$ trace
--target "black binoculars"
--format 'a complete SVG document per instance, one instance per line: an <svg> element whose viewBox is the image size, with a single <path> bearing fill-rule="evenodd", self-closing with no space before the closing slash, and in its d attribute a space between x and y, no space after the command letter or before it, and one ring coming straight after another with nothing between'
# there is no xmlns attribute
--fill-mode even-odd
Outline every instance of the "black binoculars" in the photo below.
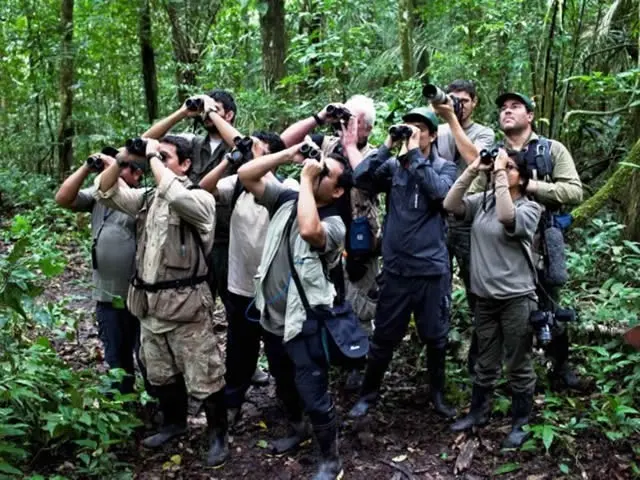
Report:
<svg viewBox="0 0 640 480"><path fill-rule="evenodd" d="M487 165L491 165L495 160L499 152L498 148L493 147L495 148L489 149L482 149L480 152L480 159L481 163Z"/></svg>
<svg viewBox="0 0 640 480"><path fill-rule="evenodd" d="M200 98L188 98L185 103L188 110L194 112L202 110L204 103L202 99Z"/></svg>
<svg viewBox="0 0 640 480"><path fill-rule="evenodd" d="M88 157L86 161L87 166L92 170L97 172L101 172L104 168L104 163L102 159L101 159L99 155L93 155ZM118 154L118 150L113 147L108 146L103 148L101 152L102 154L114 157Z"/></svg>
<svg viewBox="0 0 640 480"><path fill-rule="evenodd" d="M229 153L228 158L229 163L233 165L240 165L247 161L251 160L253 157L252 146L253 148L253 141L251 137L247 136L243 137L238 136L234 138L235 148Z"/></svg>
<svg viewBox="0 0 640 480"><path fill-rule="evenodd" d="M326 108L327 115L335 121L331 123L348 123L348 122L352 115L347 108L334 105L328 105Z"/></svg>
<svg viewBox="0 0 640 480"><path fill-rule="evenodd" d="M389 134L393 142L394 141L405 140L411 137L413 132L411 128L406 125L399 125L397 126L393 126L389 128Z"/></svg>
<svg viewBox="0 0 640 480"><path fill-rule="evenodd" d="M299 153L305 158L308 158L320 161L321 157L321 152L315 148L307 144L302 144L299 149ZM320 178L327 176L329 173L329 169L325 163L322 170L320 174Z"/></svg>

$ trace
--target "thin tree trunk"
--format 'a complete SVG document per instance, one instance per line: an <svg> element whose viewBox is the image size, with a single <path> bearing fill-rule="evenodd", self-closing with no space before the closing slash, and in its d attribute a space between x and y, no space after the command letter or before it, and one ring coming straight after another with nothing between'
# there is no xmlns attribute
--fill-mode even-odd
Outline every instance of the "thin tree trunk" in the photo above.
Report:
<svg viewBox="0 0 640 480"><path fill-rule="evenodd" d="M285 4L284 0L266 0L267 9L264 15L260 17L262 44L264 82L266 90L272 90L279 81L286 75L285 62L287 47L287 43L285 19Z"/></svg>
<svg viewBox="0 0 640 480"><path fill-rule="evenodd" d="M411 20L412 16L412 4L411 0L400 0L398 3L398 21L400 37L400 45L402 61L402 79L410 79L414 72L413 64L412 39L412 24Z"/></svg>
<svg viewBox="0 0 640 480"><path fill-rule="evenodd" d="M549 95L548 75L552 60L551 58L554 45L554 41L559 2L562 0L553 0L552 14L547 48L545 56L543 71L544 72L541 96L542 96L541 103L541 109L540 111L543 117L545 116L549 118L547 107L548 107L547 97L551 95ZM543 129L543 124L539 126Z"/></svg>
<svg viewBox="0 0 640 480"><path fill-rule="evenodd" d="M73 16L74 0L61 0L61 24L63 32L61 45L60 74L60 116L58 132L58 173L61 178L65 176L69 171L72 163L73 155L73 138L74 132L72 115L73 97L73 89L72 91L74 68L73 37Z"/></svg>
<svg viewBox="0 0 640 480"><path fill-rule="evenodd" d="M152 41L152 26L150 12L150 0L141 0L139 22L139 33L143 79L148 120L151 124L158 116L158 99L157 101L158 90L155 57Z"/></svg>

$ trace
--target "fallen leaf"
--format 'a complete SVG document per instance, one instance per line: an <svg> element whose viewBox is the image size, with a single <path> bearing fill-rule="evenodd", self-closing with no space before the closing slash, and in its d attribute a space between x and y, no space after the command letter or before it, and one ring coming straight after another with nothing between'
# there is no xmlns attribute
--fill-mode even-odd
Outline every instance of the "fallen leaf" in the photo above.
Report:
<svg viewBox="0 0 640 480"><path fill-rule="evenodd" d="M263 448L264 449L268 448L268 443L266 440L262 439L260 440L258 440L256 444L259 448Z"/></svg>
<svg viewBox="0 0 640 480"><path fill-rule="evenodd" d="M265 430L267 430L267 426L265 422L264 421L260 421L258 424L259 427Z"/></svg>
<svg viewBox="0 0 640 480"><path fill-rule="evenodd" d="M170 461L172 462L176 465L181 465L181 459L182 461L181 455L177 454L170 457Z"/></svg>
<svg viewBox="0 0 640 480"><path fill-rule="evenodd" d="M407 459L407 455L400 455L393 458L392 459L393 462L398 463L405 461Z"/></svg>

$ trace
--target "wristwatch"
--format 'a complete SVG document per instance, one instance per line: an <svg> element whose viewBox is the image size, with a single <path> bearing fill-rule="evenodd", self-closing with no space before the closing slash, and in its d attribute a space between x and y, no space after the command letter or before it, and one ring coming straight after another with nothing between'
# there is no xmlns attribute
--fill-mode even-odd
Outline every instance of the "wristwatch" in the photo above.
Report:
<svg viewBox="0 0 640 480"><path fill-rule="evenodd" d="M158 152L152 152L146 155L146 159L149 161L151 161L151 159L155 157L156 158L162 162L163 159L162 155Z"/></svg>

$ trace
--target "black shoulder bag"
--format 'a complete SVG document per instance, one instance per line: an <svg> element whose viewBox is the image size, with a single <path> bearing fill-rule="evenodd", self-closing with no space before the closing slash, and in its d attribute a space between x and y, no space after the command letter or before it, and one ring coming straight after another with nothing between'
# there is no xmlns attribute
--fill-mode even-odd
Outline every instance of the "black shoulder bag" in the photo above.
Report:
<svg viewBox="0 0 640 480"><path fill-rule="evenodd" d="M288 259L292 277L307 315L301 335L312 335L320 331L324 348L328 363L336 365L347 365L358 359L364 358L367 354L369 349L369 341L367 333L363 330L357 317L348 301L343 300L336 306L319 306L311 307L304 291L302 284L295 267L290 236L292 225L296 218L297 212L297 202L295 202L284 232L287 244Z"/></svg>

